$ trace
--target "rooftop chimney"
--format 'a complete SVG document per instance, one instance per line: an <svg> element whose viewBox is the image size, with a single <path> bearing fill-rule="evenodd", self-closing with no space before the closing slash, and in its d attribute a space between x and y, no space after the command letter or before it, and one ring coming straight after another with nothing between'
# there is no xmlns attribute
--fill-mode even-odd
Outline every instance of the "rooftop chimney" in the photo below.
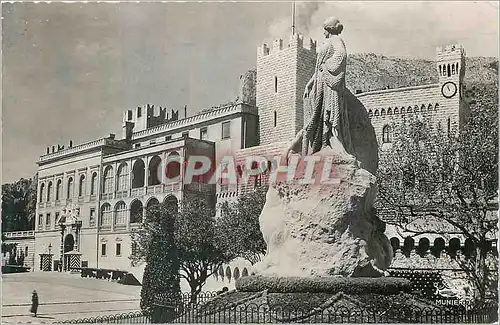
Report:
<svg viewBox="0 0 500 325"><path fill-rule="evenodd" d="M186 119L187 117L187 105L185 105L184 110L185 115L184 113L185 117Z"/></svg>
<svg viewBox="0 0 500 325"><path fill-rule="evenodd" d="M109 137L110 139L114 140L115 138L115 134L111 133L110 132Z"/></svg>
<svg viewBox="0 0 500 325"><path fill-rule="evenodd" d="M50 152L50 147L47 147L46 149L46 153L49 154Z"/></svg>
<svg viewBox="0 0 500 325"><path fill-rule="evenodd" d="M55 146L52 146L52 153L56 152L55 151Z"/></svg>
<svg viewBox="0 0 500 325"><path fill-rule="evenodd" d="M72 144L72 140L70 140L69 143L69 148L71 148L73 143Z"/></svg>

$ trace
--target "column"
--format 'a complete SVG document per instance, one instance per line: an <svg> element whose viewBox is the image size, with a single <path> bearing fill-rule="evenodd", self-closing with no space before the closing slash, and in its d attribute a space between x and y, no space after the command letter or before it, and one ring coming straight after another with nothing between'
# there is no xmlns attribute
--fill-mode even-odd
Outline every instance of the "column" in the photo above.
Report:
<svg viewBox="0 0 500 325"><path fill-rule="evenodd" d="M64 257L63 259L64 255L64 227L66 226L62 225L61 226L61 235L60 252L60 269L62 272L64 265L63 266Z"/></svg>
<svg viewBox="0 0 500 325"><path fill-rule="evenodd" d="M148 184L149 168L148 168L149 163L148 159L149 160L147 156L143 158L145 158L144 167L145 165L144 178L144 187L146 187L147 189Z"/></svg>

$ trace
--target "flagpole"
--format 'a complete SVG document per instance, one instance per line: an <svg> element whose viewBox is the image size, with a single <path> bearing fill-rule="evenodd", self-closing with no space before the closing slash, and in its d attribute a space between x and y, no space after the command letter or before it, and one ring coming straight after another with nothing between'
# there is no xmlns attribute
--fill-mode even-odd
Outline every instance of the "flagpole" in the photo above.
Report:
<svg viewBox="0 0 500 325"><path fill-rule="evenodd" d="M296 34L295 33L295 1L293 1L292 4L292 35Z"/></svg>

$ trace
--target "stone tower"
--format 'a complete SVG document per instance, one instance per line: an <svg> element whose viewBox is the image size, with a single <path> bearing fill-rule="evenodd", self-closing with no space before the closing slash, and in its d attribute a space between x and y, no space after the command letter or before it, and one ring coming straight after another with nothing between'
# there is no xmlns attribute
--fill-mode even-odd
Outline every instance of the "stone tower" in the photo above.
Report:
<svg viewBox="0 0 500 325"><path fill-rule="evenodd" d="M465 51L461 44L454 44L436 48L436 62L439 79L440 95L440 109L442 113L439 117L439 121L445 131L454 129L457 130L463 126L468 116L468 111L463 97L464 93L465 57Z"/></svg>
<svg viewBox="0 0 500 325"><path fill-rule="evenodd" d="M257 58L256 104L258 108L259 118L260 145L264 145L284 141L290 141L303 126L303 95L306 84L314 73L316 57L316 43L310 40L310 48L305 48L303 42L303 36L295 33L291 38L288 45L284 47L282 39L275 40L271 49L266 44L258 47Z"/></svg>

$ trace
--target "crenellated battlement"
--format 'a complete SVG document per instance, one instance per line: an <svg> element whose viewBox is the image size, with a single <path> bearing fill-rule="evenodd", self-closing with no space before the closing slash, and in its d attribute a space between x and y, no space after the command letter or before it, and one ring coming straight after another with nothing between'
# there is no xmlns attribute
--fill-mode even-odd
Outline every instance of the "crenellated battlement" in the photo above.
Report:
<svg viewBox="0 0 500 325"><path fill-rule="evenodd" d="M436 57L439 62L439 60L448 59L455 59L465 57L466 53L464 47L460 44L456 43L458 44L451 44L439 47L436 48Z"/></svg>
<svg viewBox="0 0 500 325"><path fill-rule="evenodd" d="M262 46L258 46L257 55L259 57L268 55L273 54L288 48L302 48L316 53L316 42L309 38L309 44L306 44L310 47L304 47L304 36L300 34L296 33L291 36L291 37L287 46L285 48L283 39L279 38L274 40L271 48L265 42Z"/></svg>

